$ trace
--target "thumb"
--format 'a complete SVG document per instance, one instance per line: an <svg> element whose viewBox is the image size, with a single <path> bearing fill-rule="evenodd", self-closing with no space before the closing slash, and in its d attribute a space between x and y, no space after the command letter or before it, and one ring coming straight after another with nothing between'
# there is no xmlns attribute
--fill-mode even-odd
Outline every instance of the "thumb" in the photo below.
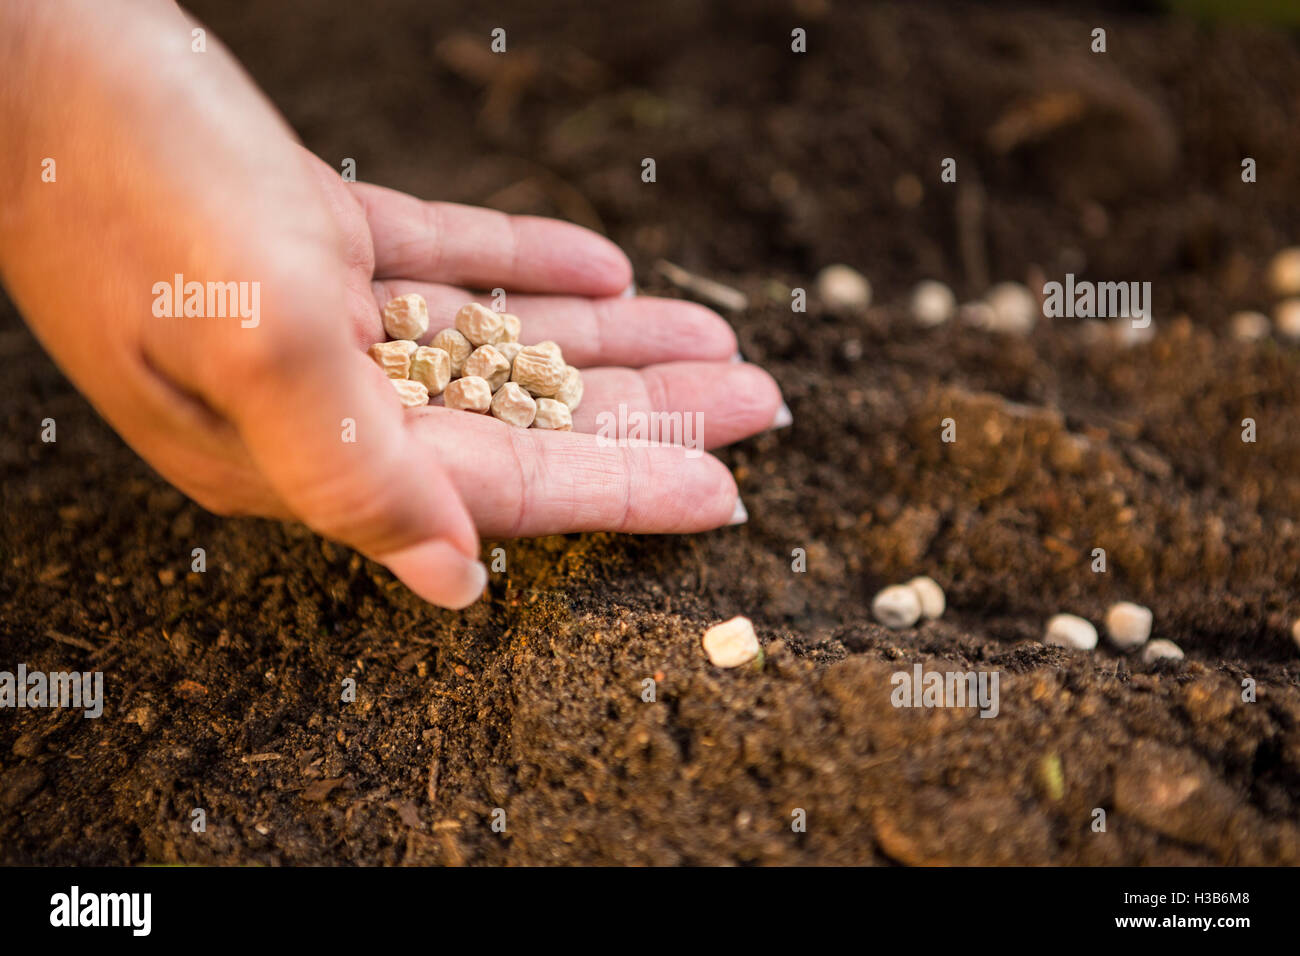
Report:
<svg viewBox="0 0 1300 956"><path fill-rule="evenodd" d="M282 337L271 332L259 349L234 411L241 437L268 483L295 516L323 535L342 541L385 565L415 593L438 606L461 609L479 599L486 585L488 572L478 557L479 539L465 504L429 444L415 440L404 410L380 369L342 336L310 335L282 350L275 342Z"/></svg>

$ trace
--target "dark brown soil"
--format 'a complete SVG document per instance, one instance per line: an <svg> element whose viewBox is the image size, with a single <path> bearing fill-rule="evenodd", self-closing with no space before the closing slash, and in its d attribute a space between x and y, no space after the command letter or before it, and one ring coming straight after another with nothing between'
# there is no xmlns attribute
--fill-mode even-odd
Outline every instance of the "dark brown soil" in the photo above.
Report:
<svg viewBox="0 0 1300 956"><path fill-rule="evenodd" d="M168 487L107 428L41 352L6 302L0 324L3 503L0 669L104 669L109 700L102 720L49 711L0 711L0 862L404 863L1300 863L1300 656L1288 633L1300 610L1300 348L1231 340L1225 322L1233 308L1271 306L1261 278L1268 256L1300 234L1300 61L1294 37L1251 26L1211 27L1145 14L907 3L826 9L824 3L624 4L469 4L302 2L196 6L327 162L356 157L360 177L428 195L572 218L604 229L628 250L651 291L659 256L744 289L756 304L733 318L746 356L770 369L786 391L796 424L727 451L752 518L747 526L694 537L577 536L503 543L510 572L494 576L490 598L461 615L422 606L380 569L296 526L212 517ZM958 324L918 331L901 307L914 280L939 276L968 298L1000 278L1040 283L1067 273L1154 282L1158 332L1133 346L1073 319L1043 322L1028 339L1003 339ZM1149 667L1106 646L1082 655L1040 644L1044 619L1060 610L1099 619L1116 599L1144 602L1187 661ZM918 661L929 669L1000 670L1001 711L894 709L889 675ZM791 314L788 290L837 260L869 274L879 303L863 315ZM949 613L916 631L886 632L868 613L876 589L918 573L932 574L948 589ZM762 669L716 670L698 647L704 627L740 612L754 618L767 652ZM507 27L514 73L490 90L440 43L456 33L479 39ZM788 51L793 26L809 29L809 53ZM1089 53L1089 32L1108 28L1109 53ZM1259 183L1240 182L1241 157L1258 160ZM958 184L938 182L945 156L958 159ZM194 546L207 548L208 572L188 573ZM58 444L38 440L44 417L58 419ZM958 443L939 442L940 420L957 420ZM658 183L639 182L644 156L657 159ZM1107 549L1108 573L1089 570L1094 547ZM1244 417L1257 420L1258 442L1240 441ZM190 832L194 807L207 811L207 833ZM807 833L791 832L794 809L807 811ZM792 572L793 549L806 549L807 572ZM1106 833L1091 830L1094 807L1107 811ZM506 810L506 833L491 829L494 807ZM339 701L350 676L359 700Z"/></svg>

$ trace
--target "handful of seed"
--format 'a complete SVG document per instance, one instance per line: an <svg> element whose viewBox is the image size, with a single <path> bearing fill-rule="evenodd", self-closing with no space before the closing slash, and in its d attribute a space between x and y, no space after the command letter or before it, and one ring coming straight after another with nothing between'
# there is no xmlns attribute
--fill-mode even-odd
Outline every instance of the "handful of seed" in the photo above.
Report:
<svg viewBox="0 0 1300 956"><path fill-rule="evenodd" d="M579 370L566 364L558 344L548 341L530 345L520 345L521 322L516 316L497 312L472 302L457 311L454 327L442 330L424 347L415 341L428 331L429 319L426 301L416 293L389 300L382 312L384 327L391 340L373 345L368 354L384 370L405 407L428 405L430 398L442 395L445 407L491 415L516 427L572 430L572 413L582 400L583 382Z"/></svg>

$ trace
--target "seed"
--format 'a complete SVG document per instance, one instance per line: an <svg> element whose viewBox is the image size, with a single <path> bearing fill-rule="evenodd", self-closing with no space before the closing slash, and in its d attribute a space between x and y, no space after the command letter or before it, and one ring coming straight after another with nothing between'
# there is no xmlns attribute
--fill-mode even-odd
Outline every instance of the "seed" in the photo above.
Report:
<svg viewBox="0 0 1300 956"><path fill-rule="evenodd" d="M484 345L474 350L466 360L462 372L465 377L477 376L485 379L495 393L510 379L512 368L511 362L493 345Z"/></svg>
<svg viewBox="0 0 1300 956"><path fill-rule="evenodd" d="M742 666L758 657L760 649L752 623L747 617L737 616L725 622L710 627L703 636L702 641L703 648L713 664L718 667L731 668Z"/></svg>
<svg viewBox="0 0 1300 956"><path fill-rule="evenodd" d="M405 340L376 343L369 348L368 354L384 371L389 379L406 379L409 374L411 359L417 348L413 341Z"/></svg>
<svg viewBox="0 0 1300 956"><path fill-rule="evenodd" d="M567 366L562 384L555 394L555 399L566 405L572 411L577 409L583 396L584 386L581 374L577 368L571 366Z"/></svg>
<svg viewBox="0 0 1300 956"><path fill-rule="evenodd" d="M1019 283L1011 282L1004 282L991 287L985 298L992 311L990 331L1012 334L1027 334L1032 330L1038 317L1039 305L1037 300L1027 287Z"/></svg>
<svg viewBox="0 0 1300 956"><path fill-rule="evenodd" d="M884 588L876 595L872 603L872 612L878 621L889 628L900 629L912 627L922 614L921 600L916 590L907 585L895 585Z"/></svg>
<svg viewBox="0 0 1300 956"><path fill-rule="evenodd" d="M562 362L563 362L563 356L560 346L552 340L545 340L530 346L525 347L540 351Z"/></svg>
<svg viewBox="0 0 1300 956"><path fill-rule="evenodd" d="M1270 322L1267 316L1257 311L1239 311L1230 318L1230 328L1233 337L1239 341L1248 342L1255 342L1268 336L1270 329Z"/></svg>
<svg viewBox="0 0 1300 956"><path fill-rule="evenodd" d="M1293 622L1291 630L1291 636L1298 649L1300 649L1300 617Z"/></svg>
<svg viewBox="0 0 1300 956"><path fill-rule="evenodd" d="M1274 314L1278 335L1293 341L1300 340L1300 298L1288 298L1278 303L1275 308Z"/></svg>
<svg viewBox="0 0 1300 956"><path fill-rule="evenodd" d="M507 313L501 313L501 317L503 321L503 326L501 331L498 335L497 341L491 344L498 344L508 342L518 342L519 337L521 330L521 321L517 316Z"/></svg>
<svg viewBox="0 0 1300 956"><path fill-rule="evenodd" d="M933 280L925 280L917 284L913 292L911 302L911 313L914 320L919 324L926 327L933 327L946 323L953 315L956 309L956 300L950 288L943 283Z"/></svg>
<svg viewBox="0 0 1300 956"><path fill-rule="evenodd" d="M552 398L564 383L567 369L559 352L559 348L552 343L542 343L522 348L516 356L512 367L511 380L528 389L535 396Z"/></svg>
<svg viewBox="0 0 1300 956"><path fill-rule="evenodd" d="M537 398L536 403L536 414L531 426L537 428L564 431L572 431L572 418L570 408L560 401L547 398Z"/></svg>
<svg viewBox="0 0 1300 956"><path fill-rule="evenodd" d="M502 341L492 345L513 365L514 360L518 353L523 347L518 341Z"/></svg>
<svg viewBox="0 0 1300 956"><path fill-rule="evenodd" d="M444 350L436 347L420 346L416 350L411 361L409 375L410 379L425 384L431 396L443 393L451 377L450 355Z"/></svg>
<svg viewBox="0 0 1300 956"><path fill-rule="evenodd" d="M406 379L391 379L390 383L394 388L403 406L408 407L416 407L427 405L429 400L429 393L427 387L420 382Z"/></svg>
<svg viewBox="0 0 1300 956"><path fill-rule="evenodd" d="M382 313L383 326L390 338L401 340L416 340L428 330L429 316L425 299L416 292L391 299L383 308Z"/></svg>
<svg viewBox="0 0 1300 956"><path fill-rule="evenodd" d="M1129 650L1145 643L1150 635L1153 618L1152 612L1148 608L1129 602L1119 602L1109 608L1103 621L1109 638L1113 644L1122 649Z"/></svg>
<svg viewBox="0 0 1300 956"><path fill-rule="evenodd" d="M501 314L477 303L468 303L459 310L455 317L455 328L464 335L469 342L476 347L490 344L503 332L505 324Z"/></svg>
<svg viewBox="0 0 1300 956"><path fill-rule="evenodd" d="M1072 614L1057 614L1048 621L1044 640L1046 644L1066 647L1075 650L1093 650L1096 646L1098 638L1096 628L1088 621Z"/></svg>
<svg viewBox="0 0 1300 956"><path fill-rule="evenodd" d="M1172 660L1180 660L1184 659L1184 653L1174 642L1164 639L1151 640L1142 650L1142 659L1144 663L1151 664L1156 661L1165 659Z"/></svg>
<svg viewBox="0 0 1300 956"><path fill-rule="evenodd" d="M837 264L823 268L818 274L814 283L814 289L819 300L831 310L865 309L871 302L872 292L869 280L858 271L846 265Z"/></svg>
<svg viewBox="0 0 1300 956"><path fill-rule="evenodd" d="M996 317L993 308L985 301L973 301L962 304L958 312L959 318L965 323L982 330L992 330L996 323Z"/></svg>
<svg viewBox="0 0 1300 956"><path fill-rule="evenodd" d="M537 409L536 402L523 387L511 382L504 384L491 400L491 415L511 425L522 428L528 428L533 422Z"/></svg>
<svg viewBox="0 0 1300 956"><path fill-rule="evenodd" d="M452 377L458 377L462 374L464 363L473 350L473 346L465 336L455 329L450 328L439 331L430 342L430 346L439 348L448 353L450 360Z"/></svg>
<svg viewBox="0 0 1300 956"><path fill-rule="evenodd" d="M492 402L492 393L487 381L480 377L470 376L454 380L446 388L444 395L444 403L446 407L479 413L487 412Z"/></svg>
<svg viewBox="0 0 1300 956"><path fill-rule="evenodd" d="M1269 284L1275 294L1282 296L1300 295L1300 247L1291 247L1279 251L1270 262L1268 269Z"/></svg>
<svg viewBox="0 0 1300 956"><path fill-rule="evenodd" d="M928 576L919 576L908 582L906 586L910 588L916 593L921 609L921 613L925 618L933 620L938 618L943 614L946 607L946 601L944 591L938 583Z"/></svg>

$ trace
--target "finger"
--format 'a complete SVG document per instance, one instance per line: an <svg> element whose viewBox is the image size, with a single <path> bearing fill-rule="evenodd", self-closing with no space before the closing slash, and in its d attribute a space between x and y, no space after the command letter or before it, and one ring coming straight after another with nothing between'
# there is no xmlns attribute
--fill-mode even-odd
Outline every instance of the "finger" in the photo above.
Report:
<svg viewBox="0 0 1300 956"><path fill-rule="evenodd" d="M422 598L446 607L464 607L481 596L487 571L478 560L478 540L470 516L449 477L428 445L412 439L412 426L381 370L363 353L354 350L343 323L312 336L295 335L274 302L262 324L241 342L239 381L223 388L227 409L259 470L289 511L319 532L347 543L385 565ZM329 299L339 291L309 292L310 303L301 301L303 290L299 284L294 305L313 315L328 314Z"/></svg>
<svg viewBox="0 0 1300 956"><path fill-rule="evenodd" d="M424 201L400 192L368 184L353 184L353 194L365 208L373 240L376 277L383 278L399 277L463 285L479 289L506 288L512 290L599 296L620 294L632 282L632 268L624 253L608 240L575 224L536 217L508 215L498 211L450 203Z"/></svg>
<svg viewBox="0 0 1300 956"><path fill-rule="evenodd" d="M728 469L712 455L678 446L640 447L605 445L594 435L516 428L493 418L432 406L411 412L419 438L442 461L484 535L508 537L602 530L636 533L692 533L745 520L735 483Z"/></svg>
<svg viewBox="0 0 1300 956"><path fill-rule="evenodd" d="M649 297L595 299L569 296L542 296L510 294L506 311L518 314L525 325L521 339L530 343L551 339L560 345L567 362L576 366L609 365L636 367L683 359L726 360L737 353L737 338L727 321L706 307L683 300ZM373 282L380 306L396 296L417 292L427 300L430 314L430 336L453 324L455 313L469 300L492 306L491 296L478 296L453 286L398 280Z"/></svg>
<svg viewBox="0 0 1300 956"><path fill-rule="evenodd" d="M584 396L578 409L573 412L573 430L592 434L620 427L624 432L637 428L650 429L661 440L678 442L689 437L699 448L719 448L779 425L779 415L788 415L777 383L760 367L743 363L674 362L637 370L617 368L589 369L583 372Z"/></svg>
<svg viewBox="0 0 1300 956"><path fill-rule="evenodd" d="M224 515L285 516L286 510L260 476L235 427L169 375L167 357L160 355L151 340L144 341L139 349L123 350L119 363L91 370L91 379L112 377L112 402L102 405L101 412L119 434L166 479L207 510Z"/></svg>

